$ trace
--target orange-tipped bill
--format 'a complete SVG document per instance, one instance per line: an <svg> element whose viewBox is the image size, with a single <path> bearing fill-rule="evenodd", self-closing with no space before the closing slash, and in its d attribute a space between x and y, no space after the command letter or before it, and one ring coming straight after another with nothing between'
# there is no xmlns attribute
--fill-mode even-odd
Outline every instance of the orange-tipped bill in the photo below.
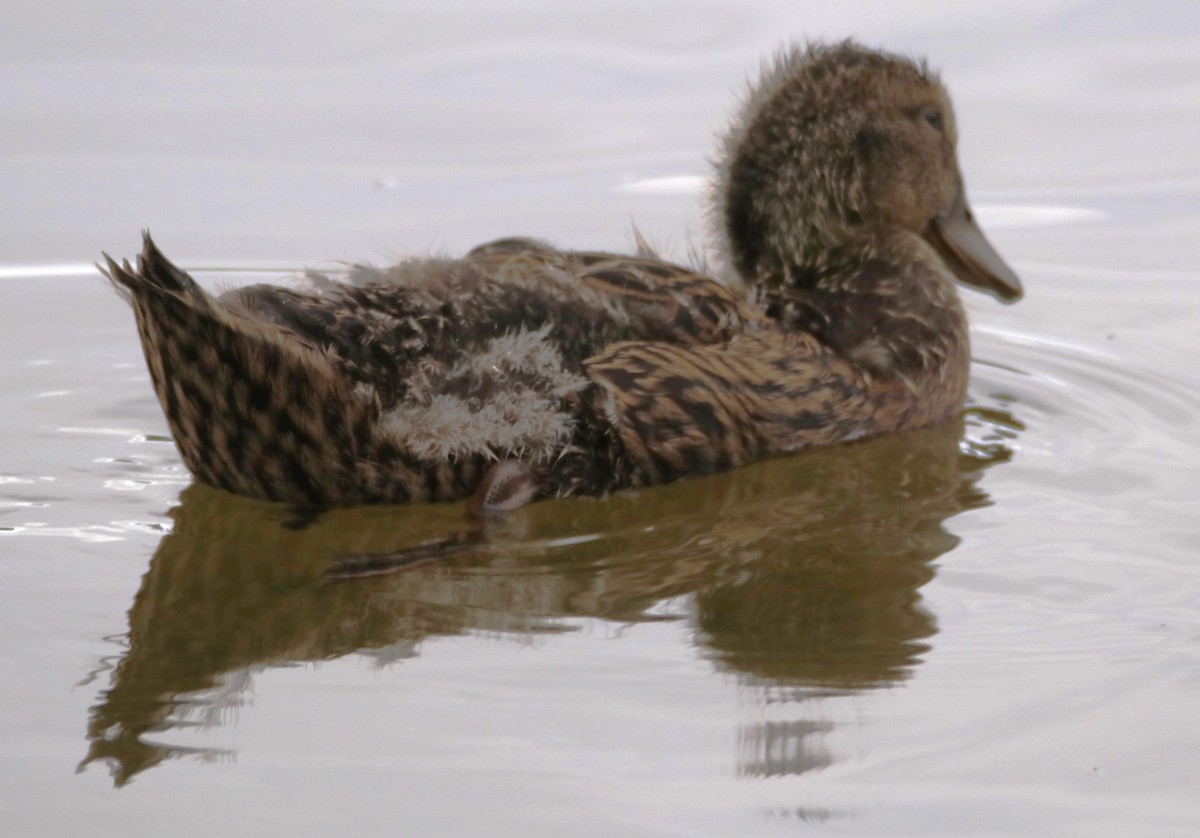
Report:
<svg viewBox="0 0 1200 838"><path fill-rule="evenodd" d="M993 295L1002 302L1011 303L1021 298L1023 291L1020 280L988 241L976 223L966 202L964 190L960 190L954 205L948 212L933 219L925 236L960 282Z"/></svg>

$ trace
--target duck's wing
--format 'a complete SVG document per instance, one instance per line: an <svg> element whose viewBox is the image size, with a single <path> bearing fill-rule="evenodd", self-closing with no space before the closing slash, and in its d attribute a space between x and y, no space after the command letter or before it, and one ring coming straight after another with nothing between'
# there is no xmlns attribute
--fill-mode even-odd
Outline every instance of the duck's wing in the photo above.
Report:
<svg viewBox="0 0 1200 838"><path fill-rule="evenodd" d="M603 389L605 409L630 462L633 484L659 483L693 475L723 471L767 455L867 436L876 432L877 417L861 372L811 337L764 330L736 336L724 344L687 346L657 342L621 342L585 362L585 375Z"/></svg>
<svg viewBox="0 0 1200 838"><path fill-rule="evenodd" d="M424 263L425 286L413 287L389 283L362 285L334 281L310 294L278 286L264 284L237 288L221 296L220 303L248 318L267 323L285 331L299 343L319 349L349 382L373 389L386 407L405 397L421 361L443 362L456 352L473 329L471 306L481 279L460 261L430 260Z"/></svg>
<svg viewBox="0 0 1200 838"><path fill-rule="evenodd" d="M467 260L502 286L527 289L551 298L572 300L620 326L620 339L653 340L687 345L724 342L760 315L740 294L704 274L654 257L641 246L637 256L587 251L562 251L535 239L509 238L483 244L468 253Z"/></svg>
<svg viewBox="0 0 1200 838"><path fill-rule="evenodd" d="M725 342L759 316L743 297L715 280L684 267L653 259L611 256L604 254L578 253L572 255L583 267L579 275L581 283L619 303L626 311L646 324L646 336L686 345Z"/></svg>
<svg viewBox="0 0 1200 838"><path fill-rule="evenodd" d="M429 258L407 260L382 270L352 265L349 281L341 283L310 275L315 294L300 294L273 286L258 286L229 293L228 302L243 306L250 314L289 329L306 342L326 348L345 363L346 375L381 388L387 403L405 395L404 381L418 361L452 363L457 353L474 351L481 342L508 331L549 329L549 341L562 354L565 365L575 367L610 344L630 340L651 340L690 345L725 341L759 316L758 310L724 285L691 270L659 260L603 253L563 251L531 238L506 238L480 245L458 260Z"/></svg>

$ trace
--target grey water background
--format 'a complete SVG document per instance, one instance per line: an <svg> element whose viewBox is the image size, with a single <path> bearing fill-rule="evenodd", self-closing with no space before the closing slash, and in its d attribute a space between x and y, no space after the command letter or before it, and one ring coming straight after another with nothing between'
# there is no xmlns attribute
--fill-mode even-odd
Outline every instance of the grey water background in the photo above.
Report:
<svg viewBox="0 0 1200 838"><path fill-rule="evenodd" d="M0 417L0 816L5 834L491 834L1194 835L1198 830L1200 621L1197 323L1200 319L1200 11L1174 3L291 4L159 4L24 3L0 10ZM536 504L518 514L488 551L359 585L318 586L319 571L338 554L391 550L462 527L460 506L337 511L299 528L292 512L190 485L149 386L130 313L89 267L102 251L132 257L147 226L168 254L212 285L276 278L306 265L462 251L490 237L523 233L577 248L630 249L633 225L678 259L704 240L702 185L716 135L760 61L786 39L847 37L930 58L953 92L970 195L989 236L1025 280L1028 298L1010 309L970 296L976 362L964 425L764 463L736 473L597 501Z"/></svg>

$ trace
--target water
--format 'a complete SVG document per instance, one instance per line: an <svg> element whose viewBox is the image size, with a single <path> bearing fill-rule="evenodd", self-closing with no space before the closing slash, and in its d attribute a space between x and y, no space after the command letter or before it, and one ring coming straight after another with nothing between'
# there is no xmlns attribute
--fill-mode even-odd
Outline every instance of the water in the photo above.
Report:
<svg viewBox="0 0 1200 838"><path fill-rule="evenodd" d="M130 5L32 7L0 13L0 172L3 178L0 452L0 809L5 835L172 834L687 835L826 833L856 835L1191 835L1200 830L1197 700L1200 696L1199 383L1193 331L1200 315L1200 155L1189 135L1200 117L1200 17L1171 5L1062 3L985 7L764 4L613 9L590 4L516 12L411 4L359 18L339 5L234 12L218 4L155 14ZM515 515L487 549L383 578L323 585L319 573L340 555L394 550L461 529L462 507L341 510L305 522L291 509L226 496L191 482L170 442L146 375L129 310L86 267L102 251L131 256L147 224L168 253L217 286L324 260L461 250L495 235L533 233L573 247L628 248L630 222L680 255L703 228L694 184L740 81L785 36L843 35L931 56L956 98L971 195L991 238L1023 277L1029 296L1012 309L970 297L976 358L965 424L778 460L726 475L592 501L533 504Z"/></svg>

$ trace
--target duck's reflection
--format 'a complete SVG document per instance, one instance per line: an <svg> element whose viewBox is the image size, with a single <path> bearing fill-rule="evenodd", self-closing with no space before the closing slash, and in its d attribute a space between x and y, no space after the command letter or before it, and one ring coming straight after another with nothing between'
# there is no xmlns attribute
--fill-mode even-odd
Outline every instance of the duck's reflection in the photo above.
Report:
<svg viewBox="0 0 1200 838"><path fill-rule="evenodd" d="M228 723L254 669L364 652L386 661L414 655L422 638L475 631L530 632L566 630L570 617L596 617L618 621L662 619L663 605L695 623L699 645L719 668L770 690L851 690L889 684L905 677L935 630L933 618L919 606L918 589L933 576L930 563L958 543L942 523L958 512L987 503L976 482L984 468L1008 456L1002 446L963 453L961 424L766 462L728 475L685 482L603 501L546 502L523 509L489 545L382 577L321 585L321 574L338 556L390 552L462 528L461 506L334 510L297 529L292 511L192 485L184 492L173 532L162 540L130 611L128 645L88 723L89 751L82 764L107 760L119 785L168 757L191 751L154 743L155 734L188 725ZM816 744L826 727L802 717L742 728L739 774L756 776L795 773L829 762Z"/></svg>

